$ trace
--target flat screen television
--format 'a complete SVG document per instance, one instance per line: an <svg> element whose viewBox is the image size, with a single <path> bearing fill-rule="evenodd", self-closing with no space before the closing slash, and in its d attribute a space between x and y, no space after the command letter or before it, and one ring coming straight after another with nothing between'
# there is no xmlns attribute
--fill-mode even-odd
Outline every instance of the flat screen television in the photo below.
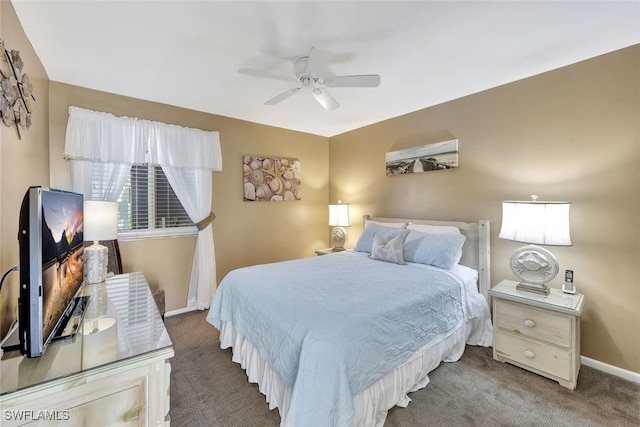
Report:
<svg viewBox="0 0 640 427"><path fill-rule="evenodd" d="M77 295L83 283L83 194L40 187L30 187L24 196L20 211L18 240L20 248L20 290L18 306L18 319L20 352L27 357L41 357L50 341L62 336L69 319L76 310L78 303ZM79 305L86 305L85 297Z"/></svg>

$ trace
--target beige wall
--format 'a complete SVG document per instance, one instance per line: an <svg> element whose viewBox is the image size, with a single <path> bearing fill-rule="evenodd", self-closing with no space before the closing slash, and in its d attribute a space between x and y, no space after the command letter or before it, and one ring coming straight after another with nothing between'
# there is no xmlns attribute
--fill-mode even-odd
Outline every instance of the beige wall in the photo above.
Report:
<svg viewBox="0 0 640 427"><path fill-rule="evenodd" d="M329 229L326 223L326 207L328 203L328 138L290 131L91 90L49 81L42 65L29 43L10 3L0 1L1 24L0 35L8 48L20 50L28 73L35 87L36 102L32 128L18 140L14 129L2 127L0 153L0 273L19 263L17 235L19 209L25 190L31 185L41 185L64 189L70 189L70 170L68 161L62 159L69 105L207 130L220 131L224 171L214 173L213 182L214 191L212 208L218 217L213 223L218 281L231 269L257 263L312 256L314 250L327 246ZM173 238L145 241L121 242L124 271L144 271L152 287L166 290L166 310L185 308L192 260L196 238ZM298 202L243 202L243 194L241 161L244 154L267 155L298 158L301 162L302 176L302 200ZM0 332L3 336L16 314L18 273L12 273L5 283L0 304Z"/></svg>
<svg viewBox="0 0 640 427"><path fill-rule="evenodd" d="M13 129L2 127L0 150L0 268L2 272L18 263L17 217L23 193L30 184L69 188L69 167L61 158L68 105L217 131L221 134L224 172L214 174L214 229L218 280L235 267L314 255L313 250L328 245L327 204L340 199L353 205L349 247L354 245L361 230L360 216L365 213L422 218L473 220L481 218L492 220L492 282L512 277L506 262L519 243L498 240L502 199L522 199L533 193L550 200L572 200L572 247L551 248L560 260L561 269L574 268L577 288L588 297L583 317L582 355L640 373L640 319L637 308L640 304L640 91L638 77L640 50L638 46L363 128L329 139L89 90L49 81L7 1L0 2L0 36L10 48L20 50L37 95L33 127L18 140ZM166 290L168 311L185 305L191 258L195 242L193 237L122 243L123 264L126 271L143 270L153 286ZM303 202L279 203L243 203L240 160L243 154L269 155L300 158L302 164ZM385 176L384 156L387 152L452 138L460 140L460 169L392 177ZM8 327L6 317L15 313L15 294L11 276L2 292L1 333ZM552 285L561 286L560 275Z"/></svg>
<svg viewBox="0 0 640 427"><path fill-rule="evenodd" d="M353 220L360 221L349 229L351 246L361 232L361 214L461 220L489 219L492 227L492 282L514 277L508 266L509 255L522 244L497 239L501 218L501 201L507 199L528 199L530 194L539 194L541 199L572 201L571 222L572 247L549 247L559 259L561 271L551 285L561 287L564 269L574 269L576 287L587 296L582 321L582 355L635 372L640 371L640 173L640 45L570 66L330 138L330 201L341 200L352 203ZM388 177L385 173L385 152L441 141L459 138L459 169Z"/></svg>
<svg viewBox="0 0 640 427"><path fill-rule="evenodd" d="M215 130L220 133L223 162L223 171L213 173L213 211L217 216L213 224L218 281L231 269L258 263L312 256L315 249L327 246L329 229L326 223L328 176L328 138L320 137L126 97L59 83L50 82L50 153L51 187L70 188L70 163L62 158L68 111L68 107L72 105L122 116L129 116L206 130ZM185 308L195 242L195 238L173 238L120 243L124 271L143 271L152 287L166 290L166 310ZM243 202L242 156L246 154L297 158L301 161L302 182L302 200L294 202Z"/></svg>
<svg viewBox="0 0 640 427"><path fill-rule="evenodd" d="M19 263L18 246L18 217L23 196L27 188L32 185L49 185L48 115L49 83L45 70L25 35L12 7L8 1L0 1L0 37L4 42L7 49L20 51L24 65L23 72L28 75L34 87L34 95L37 101L33 101L32 125L29 130L21 130L22 139L19 139L15 127L10 128L0 123L0 275ZM8 275L0 294L0 336L3 336L16 316L16 305L18 294L19 273L15 272Z"/></svg>

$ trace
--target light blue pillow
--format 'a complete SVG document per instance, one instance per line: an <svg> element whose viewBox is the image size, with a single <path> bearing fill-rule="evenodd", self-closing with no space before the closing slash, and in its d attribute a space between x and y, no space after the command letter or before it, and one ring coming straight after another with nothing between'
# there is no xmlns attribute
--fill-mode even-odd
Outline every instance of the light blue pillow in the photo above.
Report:
<svg viewBox="0 0 640 427"><path fill-rule="evenodd" d="M374 234L378 234L387 241L397 236L402 236L402 241L408 232L407 229L382 226L374 223L369 223L365 228L363 232L360 236L355 246L354 251L371 253Z"/></svg>
<svg viewBox="0 0 640 427"><path fill-rule="evenodd" d="M463 234L429 234L411 230L405 239L403 247L403 253L404 261L431 265L446 270L450 270L459 262L462 248L466 238Z"/></svg>
<svg viewBox="0 0 640 427"><path fill-rule="evenodd" d="M372 249L369 257L375 260L379 260L398 264L402 265L406 265L403 258L403 236L399 235L387 241L377 233L374 233Z"/></svg>

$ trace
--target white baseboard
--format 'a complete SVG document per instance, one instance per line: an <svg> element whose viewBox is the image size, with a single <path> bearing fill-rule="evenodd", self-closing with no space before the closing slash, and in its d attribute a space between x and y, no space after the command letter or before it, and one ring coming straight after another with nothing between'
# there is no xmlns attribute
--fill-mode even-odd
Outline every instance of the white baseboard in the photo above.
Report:
<svg viewBox="0 0 640 427"><path fill-rule="evenodd" d="M640 374L630 371L611 365L592 359L583 356L580 357L581 364L612 375L640 384Z"/></svg>
<svg viewBox="0 0 640 427"><path fill-rule="evenodd" d="M197 308L193 307L187 307L183 308L174 310L168 311L165 313L165 317L168 317L184 313L197 310Z"/></svg>

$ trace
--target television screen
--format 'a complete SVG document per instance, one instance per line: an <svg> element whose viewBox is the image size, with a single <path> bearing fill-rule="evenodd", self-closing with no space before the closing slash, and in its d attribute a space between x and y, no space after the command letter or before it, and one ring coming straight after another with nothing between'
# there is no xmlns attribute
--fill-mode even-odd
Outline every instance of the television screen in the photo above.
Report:
<svg viewBox="0 0 640 427"><path fill-rule="evenodd" d="M31 187L25 195L21 209L19 238L20 248L20 276L21 284L19 306L20 345L22 354L31 357L41 356L49 342L58 334L71 302L76 295L83 282L83 195L75 193L39 187Z"/></svg>

